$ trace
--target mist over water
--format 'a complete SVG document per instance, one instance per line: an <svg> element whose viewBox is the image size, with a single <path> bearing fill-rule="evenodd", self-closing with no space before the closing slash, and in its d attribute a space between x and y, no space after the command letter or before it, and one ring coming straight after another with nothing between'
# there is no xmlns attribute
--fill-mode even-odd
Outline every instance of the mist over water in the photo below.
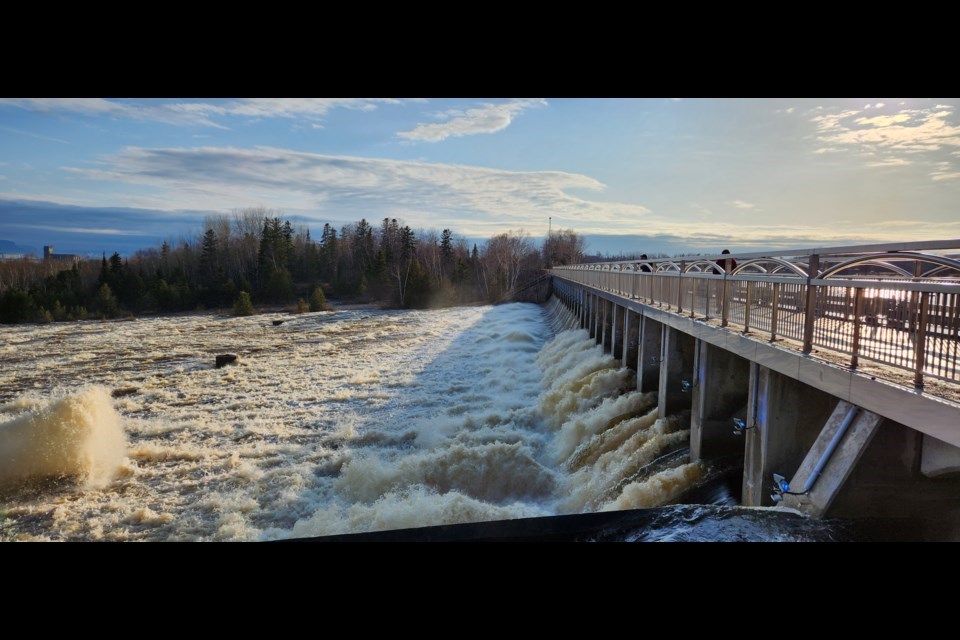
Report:
<svg viewBox="0 0 960 640"><path fill-rule="evenodd" d="M635 392L635 377L573 325L570 315L555 301L545 308L527 303L421 312L356 310L287 317L283 326L271 326L272 316L241 318L194 316L105 323L79 323L0 328L0 503L22 539L204 540L254 540L652 506L671 502L700 480L703 469L675 455L667 465L655 461L688 445L688 414L656 420L655 395ZM215 370L215 353L239 352L240 364Z"/></svg>

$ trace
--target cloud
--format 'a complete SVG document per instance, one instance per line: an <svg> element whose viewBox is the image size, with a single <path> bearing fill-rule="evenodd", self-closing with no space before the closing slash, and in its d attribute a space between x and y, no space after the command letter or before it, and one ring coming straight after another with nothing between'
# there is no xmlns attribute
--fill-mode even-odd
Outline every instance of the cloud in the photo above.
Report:
<svg viewBox="0 0 960 640"><path fill-rule="evenodd" d="M817 140L822 145L814 153L823 153L836 150L849 150L868 158L867 166L876 167L906 166L918 158L930 160L937 159L933 154L960 148L960 126L951 121L952 109L945 105L938 105L928 108L910 108L902 104L897 112L868 117L863 115L865 110L850 109L834 113L823 113L811 119L818 131ZM884 103L877 103L875 107L882 107Z"/></svg>
<svg viewBox="0 0 960 640"><path fill-rule="evenodd" d="M258 118L301 118L311 120L323 118L331 109L342 108L369 111L376 109L379 104L400 104L401 100L389 98L249 98L214 102L210 101L182 101L176 102L156 100L136 101L123 101L98 98L0 98L0 106L9 106L40 112L64 112L87 116L98 116L157 122L176 125L195 125L225 128L222 124L215 122L215 118L237 117Z"/></svg>
<svg viewBox="0 0 960 640"><path fill-rule="evenodd" d="M143 234L139 231L127 229L102 228L90 227L72 227L53 225L9 223L4 226L11 228L21 228L75 234L82 234L128 236L141 237Z"/></svg>
<svg viewBox="0 0 960 640"><path fill-rule="evenodd" d="M935 172L931 174L931 179L935 181L952 180L960 180L960 172Z"/></svg>
<svg viewBox="0 0 960 640"><path fill-rule="evenodd" d="M894 167L910 165L912 161L901 158L888 158L883 160L867 162L866 167Z"/></svg>
<svg viewBox="0 0 960 640"><path fill-rule="evenodd" d="M740 200L736 200L725 203L739 209L753 209L757 206L755 204Z"/></svg>
<svg viewBox="0 0 960 640"><path fill-rule="evenodd" d="M662 234L687 238L695 245L732 243L777 246L813 246L836 243L922 239L943 233L943 225L923 223L904 229L835 221L828 225L776 224L769 218L731 222L711 217L692 219L671 213L657 215L641 205L603 200L604 185L590 176L556 171L511 171L462 165L327 155L267 147L244 149L228 147L182 148L130 148L102 160L98 168L70 168L71 174L116 185L139 185L136 190L110 188L112 202L155 211L151 223L162 224L165 216L185 210L223 211L260 204L281 210L304 222L341 224L364 217L378 221L385 216L401 218L413 227L438 228L449 227L468 237L481 237L521 227L532 233L544 233L550 216L555 227L571 227L584 234ZM145 221L141 215L127 225L89 221L92 227L113 229L140 228ZM579 197L583 191L597 194L595 198ZM172 232L172 223L164 227L163 236ZM59 226L80 226L63 220Z"/></svg>
<svg viewBox="0 0 960 640"><path fill-rule="evenodd" d="M449 120L440 123L418 124L413 130L398 132L398 137L414 141L438 142L450 137L456 137L501 131L510 125L514 118L528 108L548 105L544 99L521 99L497 104L489 103L463 111L454 110L440 115Z"/></svg>
<svg viewBox="0 0 960 640"><path fill-rule="evenodd" d="M912 118L907 112L894 115L888 115L876 116L868 118L863 117L859 118L855 121L857 124L874 126L875 127L884 127L903 122L907 122Z"/></svg>
<svg viewBox="0 0 960 640"><path fill-rule="evenodd" d="M52 142L63 144L69 144L69 142L65 140L47 136L11 127L0 127L0 130L19 135L36 139Z"/></svg>
<svg viewBox="0 0 960 640"><path fill-rule="evenodd" d="M324 155L267 147L244 149L229 147L173 148L130 148L104 159L98 168L65 168L71 174L109 183L141 185L136 200L124 200L122 205L169 209L227 209L261 203L289 210L308 212L317 219L345 213L382 217L396 211L410 210L418 217L410 222L437 225L443 220L453 224L467 216L479 222L489 222L503 230L523 225L544 226L548 216L567 224L638 225L638 218L650 212L641 205L590 200L569 194L572 189L602 192L606 186L589 176L557 171L510 171L461 165Z"/></svg>

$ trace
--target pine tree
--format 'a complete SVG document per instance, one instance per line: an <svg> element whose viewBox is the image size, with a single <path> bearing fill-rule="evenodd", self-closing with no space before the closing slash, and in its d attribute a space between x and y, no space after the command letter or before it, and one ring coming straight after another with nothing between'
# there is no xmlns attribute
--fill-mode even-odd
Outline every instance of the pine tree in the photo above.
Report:
<svg viewBox="0 0 960 640"><path fill-rule="evenodd" d="M440 247L441 255L444 261L448 262L452 261L454 253L452 239L452 230L444 228L442 232L440 242Z"/></svg>
<svg viewBox="0 0 960 640"><path fill-rule="evenodd" d="M209 228L204 235L202 241L200 260L200 279L203 284L208 285L213 282L216 271L218 246L216 234L212 228Z"/></svg>
<svg viewBox="0 0 960 640"><path fill-rule="evenodd" d="M104 316L109 317L114 317L118 311L117 301L113 294L109 284L105 283L100 286L95 299L97 307Z"/></svg>
<svg viewBox="0 0 960 640"><path fill-rule="evenodd" d="M111 257L109 262L110 264L110 273L115 276L119 276L123 270L123 260L118 252L114 252Z"/></svg>
<svg viewBox="0 0 960 640"><path fill-rule="evenodd" d="M416 239L413 230L408 226L404 226L400 231L400 258L402 262L405 262L413 257L416 251Z"/></svg>
<svg viewBox="0 0 960 640"><path fill-rule="evenodd" d="M249 293L245 291L241 291L234 304L233 309L233 316L249 316L253 315L253 308L251 299Z"/></svg>
<svg viewBox="0 0 960 640"><path fill-rule="evenodd" d="M310 298L309 308L311 312L323 311L328 309L328 304L322 288L318 286L314 290Z"/></svg>

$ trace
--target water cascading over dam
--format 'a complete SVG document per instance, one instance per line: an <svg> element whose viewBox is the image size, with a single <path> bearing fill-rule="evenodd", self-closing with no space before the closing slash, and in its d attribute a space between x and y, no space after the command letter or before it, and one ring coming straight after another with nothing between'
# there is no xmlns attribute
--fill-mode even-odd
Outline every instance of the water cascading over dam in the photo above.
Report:
<svg viewBox="0 0 960 640"><path fill-rule="evenodd" d="M15 534L23 539L271 539L654 506L667 503L704 480L707 465L687 459L689 412L658 417L655 394L637 392L635 373L605 352L582 329L574 329L571 313L555 300L543 308L530 304L420 312L349 311L300 317L274 329L264 318L162 318L123 323L85 323L32 328L30 337L5 328L6 346L1 348L0 456L7 462L0 473L0 502ZM211 354L237 344L250 345L239 366L214 369Z"/></svg>

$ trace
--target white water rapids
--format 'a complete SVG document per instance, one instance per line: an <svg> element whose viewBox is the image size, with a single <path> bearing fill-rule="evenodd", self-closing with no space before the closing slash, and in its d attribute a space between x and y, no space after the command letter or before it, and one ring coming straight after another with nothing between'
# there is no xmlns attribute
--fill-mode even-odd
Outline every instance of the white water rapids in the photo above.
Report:
<svg viewBox="0 0 960 640"><path fill-rule="evenodd" d="M700 478L700 466L688 463L640 475L644 465L685 444L688 434L682 417L656 420L655 398L636 392L634 374L595 345L583 330L571 330L568 313L555 301L545 308L524 304L425 311L352 310L296 316L221 317L199 315L136 320L0 327L0 509L16 539L109 540L257 540L659 505L671 501ZM241 362L221 369L212 367L215 353L238 352ZM286 319L282 326L271 326L273 317Z"/></svg>

